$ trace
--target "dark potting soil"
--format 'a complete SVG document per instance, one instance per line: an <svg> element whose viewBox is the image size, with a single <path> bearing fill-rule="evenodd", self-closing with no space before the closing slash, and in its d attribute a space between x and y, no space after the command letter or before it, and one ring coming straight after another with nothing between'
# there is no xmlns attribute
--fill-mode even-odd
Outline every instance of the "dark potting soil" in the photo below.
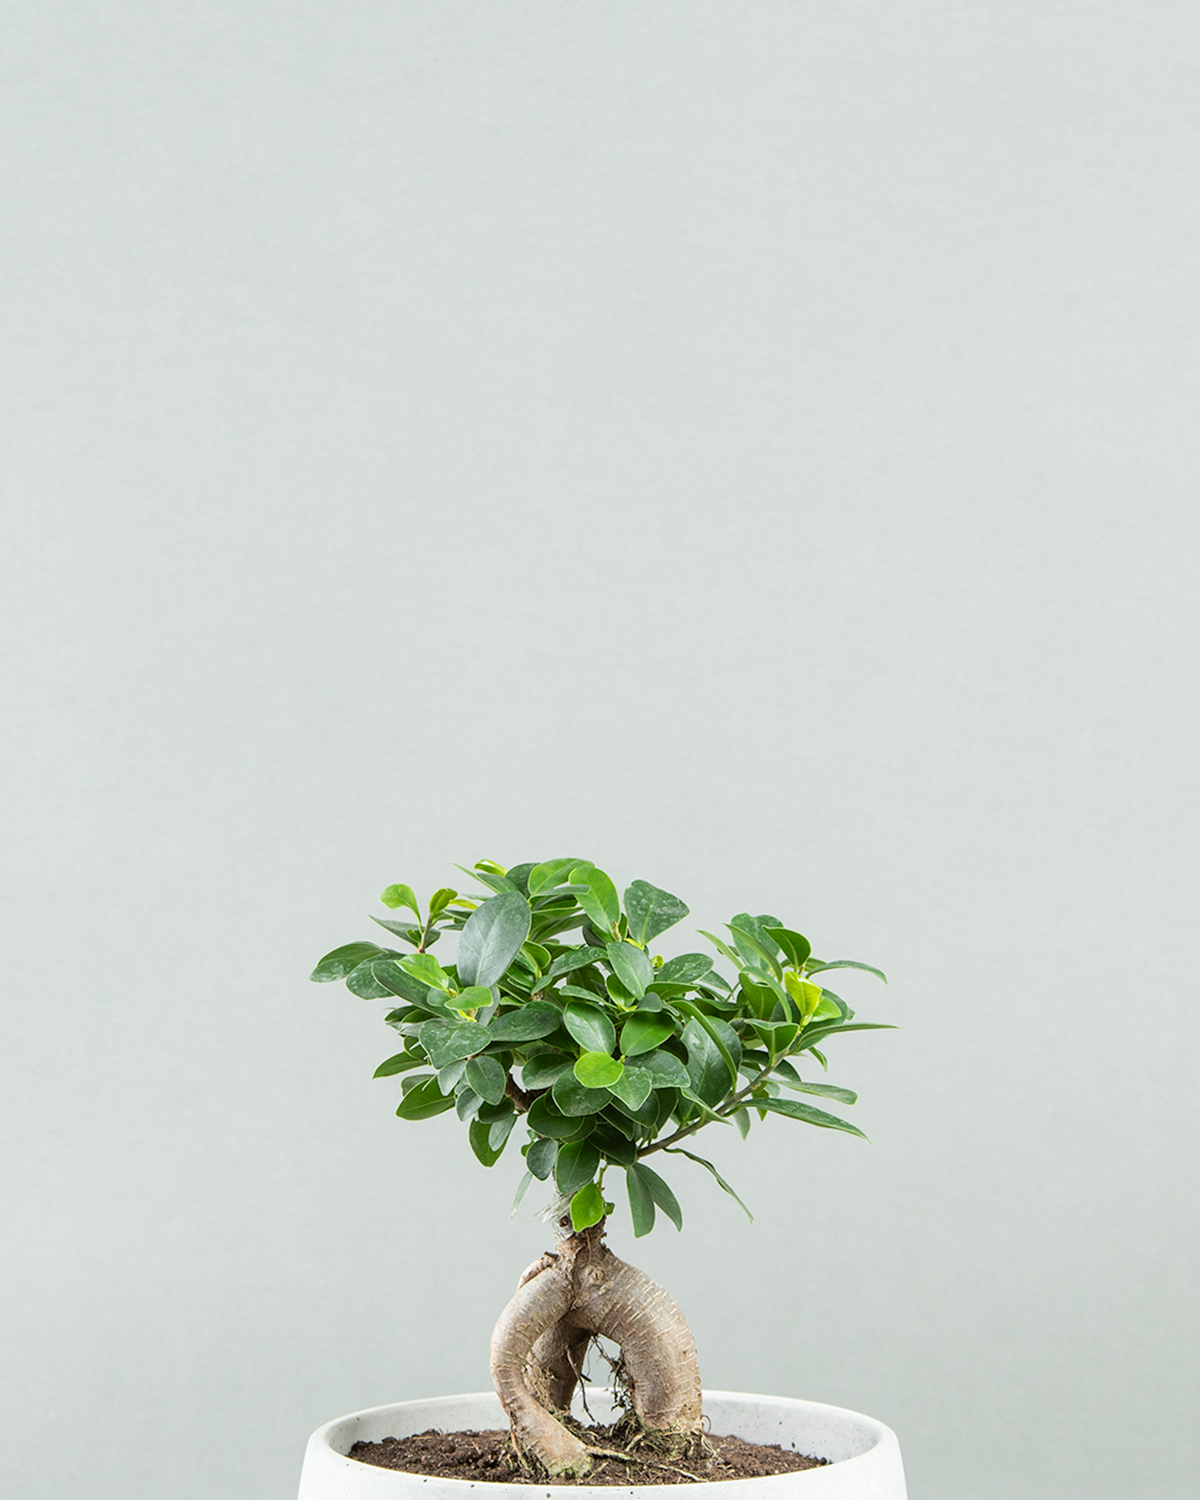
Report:
<svg viewBox="0 0 1200 1500"><path fill-rule="evenodd" d="M374 1443L356 1442L348 1454L352 1459L386 1468L477 1483L631 1486L717 1482L794 1472L824 1465L828 1460L806 1456L774 1445L754 1444L732 1436L706 1438L713 1456L671 1461L634 1449L632 1462L614 1458L597 1459L595 1468L582 1479L541 1480L523 1474L513 1465L507 1430L442 1432L432 1429L404 1439L390 1437ZM579 1432L589 1447L621 1450L624 1446L612 1428L596 1425Z"/></svg>

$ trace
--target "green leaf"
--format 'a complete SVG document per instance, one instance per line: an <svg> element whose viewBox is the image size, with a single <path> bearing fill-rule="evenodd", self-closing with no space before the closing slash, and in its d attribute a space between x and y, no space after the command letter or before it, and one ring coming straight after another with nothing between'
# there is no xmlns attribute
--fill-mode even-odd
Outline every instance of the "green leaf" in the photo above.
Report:
<svg viewBox="0 0 1200 1500"><path fill-rule="evenodd" d="M462 1080L466 1065L465 1060L459 1059L438 1069L437 1079L439 1087L443 1094L454 1095L456 1087Z"/></svg>
<svg viewBox="0 0 1200 1500"><path fill-rule="evenodd" d="M654 1202L673 1222L678 1231L682 1231L683 1223L682 1210L671 1188L657 1173L643 1164L639 1164L638 1169L639 1174L648 1187Z"/></svg>
<svg viewBox="0 0 1200 1500"><path fill-rule="evenodd" d="M811 954L811 945L803 935L785 927L768 925L763 929L775 941L785 954L790 964L799 970L807 962Z"/></svg>
<svg viewBox="0 0 1200 1500"><path fill-rule="evenodd" d="M424 1007L429 984L409 973L393 958L381 958L371 962L372 975L389 993L403 999L412 1004Z"/></svg>
<svg viewBox="0 0 1200 1500"><path fill-rule="evenodd" d="M450 977L434 957L427 953L418 953L404 956L397 961L401 969L424 983L428 987L434 987L446 991L450 989Z"/></svg>
<svg viewBox="0 0 1200 1500"><path fill-rule="evenodd" d="M531 1142L526 1153L526 1162L530 1172L539 1180L544 1181L549 1177L553 1169L560 1146L558 1141L548 1137L538 1137Z"/></svg>
<svg viewBox="0 0 1200 1500"><path fill-rule="evenodd" d="M528 937L532 918L528 901L516 890L491 897L473 911L464 926L459 939L456 968L460 984L490 986L502 977Z"/></svg>
<svg viewBox="0 0 1200 1500"><path fill-rule="evenodd" d="M643 946L688 915L690 909L679 898L643 880L634 880L624 893L624 903L629 922L630 937Z"/></svg>
<svg viewBox="0 0 1200 1500"><path fill-rule="evenodd" d="M589 1116L567 1116L556 1104L549 1093L535 1099L527 1114L529 1128L538 1134L559 1140L578 1139L590 1132L592 1121Z"/></svg>
<svg viewBox="0 0 1200 1500"><path fill-rule="evenodd" d="M484 1102L472 1089L465 1085L455 1093L455 1107L457 1115L460 1121L469 1121L478 1113Z"/></svg>
<svg viewBox="0 0 1200 1500"><path fill-rule="evenodd" d="M491 862L482 862L470 869L460 865L455 866L496 893L518 893L515 885L504 874L498 873L498 867L488 868Z"/></svg>
<svg viewBox="0 0 1200 1500"><path fill-rule="evenodd" d="M605 1204L603 1196L598 1186L593 1182L581 1188L572 1196L570 1207L570 1212L573 1229L578 1232L599 1222L605 1215Z"/></svg>
<svg viewBox="0 0 1200 1500"><path fill-rule="evenodd" d="M472 1057L466 1062L465 1073L466 1081L471 1088L490 1104L498 1104L505 1095L507 1073L497 1059L490 1056Z"/></svg>
<svg viewBox="0 0 1200 1500"><path fill-rule="evenodd" d="M755 919L746 912L735 917L728 926L744 961L754 968L763 967L778 979L783 973L777 958L768 945L771 941Z"/></svg>
<svg viewBox="0 0 1200 1500"><path fill-rule="evenodd" d="M735 1085L740 1057L740 1043L730 1027L698 1010L687 1002L676 1002L677 1008L690 1016L681 1036L688 1051L688 1066L693 1086L702 1099L711 1104L719 1101L709 1098L709 1091L717 1087L720 1075L699 1060L708 1058L708 1053L695 1039L699 1033L703 1033L717 1053L730 1081L718 1098ZM696 1068L700 1069L705 1079L705 1087L698 1082Z"/></svg>
<svg viewBox="0 0 1200 1500"><path fill-rule="evenodd" d="M394 884L387 887L380 895L380 902L390 909L394 909L403 907L412 911L420 922L420 910L413 889L405 884Z"/></svg>
<svg viewBox="0 0 1200 1500"><path fill-rule="evenodd" d="M408 941L415 947L419 945L422 934L422 928L413 926L411 920L402 922L381 918L373 914L369 914L371 920L388 931ZM430 941L435 940L436 930L430 936Z"/></svg>
<svg viewBox="0 0 1200 1500"><path fill-rule="evenodd" d="M615 1086L625 1073L624 1064L614 1058L608 1052L586 1051L575 1061L573 1070L575 1078L588 1089L599 1089Z"/></svg>
<svg viewBox="0 0 1200 1500"><path fill-rule="evenodd" d="M564 1143L559 1149L554 1169L556 1184L564 1196L573 1194L581 1187L593 1179L600 1165L600 1152L588 1141Z"/></svg>
<svg viewBox="0 0 1200 1500"><path fill-rule="evenodd" d="M656 982L672 983L689 985L704 978L712 971L713 961L708 955L697 953L689 953L680 955L665 962L655 975Z"/></svg>
<svg viewBox="0 0 1200 1500"><path fill-rule="evenodd" d="M609 1101L610 1097L607 1089L590 1088L580 1082L572 1071L561 1074L554 1082L551 1093L554 1103L565 1116L576 1117L598 1113Z"/></svg>
<svg viewBox="0 0 1200 1500"><path fill-rule="evenodd" d="M533 1173L527 1170L523 1175L514 1198L510 1217L516 1214L525 1194L533 1179Z"/></svg>
<svg viewBox="0 0 1200 1500"><path fill-rule="evenodd" d="M606 950L585 945L567 951L556 958L534 987L534 994L565 974L595 963L606 956Z"/></svg>
<svg viewBox="0 0 1200 1500"><path fill-rule="evenodd" d="M739 970L743 967L744 961L741 955L722 940L706 930L698 929L718 950L721 954L735 964Z"/></svg>
<svg viewBox="0 0 1200 1500"><path fill-rule="evenodd" d="M471 1121L468 1130L469 1140L472 1150L480 1162L486 1167L492 1167L502 1153L516 1116L511 1116L499 1122L488 1123L477 1118ZM497 1131L499 1135L498 1143L493 1141L493 1131Z"/></svg>
<svg viewBox="0 0 1200 1500"><path fill-rule="evenodd" d="M570 884L585 887L577 894L579 903L598 931L612 936L615 932L620 914L620 905L615 887L608 875L592 866L577 866L570 873Z"/></svg>
<svg viewBox="0 0 1200 1500"><path fill-rule="evenodd" d="M567 1030L577 1043L586 1051L611 1052L615 1045L616 1035L613 1023L605 1013L594 1005L572 1000L565 1006L562 1018Z"/></svg>
<svg viewBox="0 0 1200 1500"><path fill-rule="evenodd" d="M386 1060L378 1066L372 1076L378 1078L393 1076L410 1070L416 1067L427 1065L429 1060L424 1056L406 1051L402 1051Z"/></svg>
<svg viewBox="0 0 1200 1500"><path fill-rule="evenodd" d="M785 1085L795 1091L833 1099L840 1103L851 1106L857 1102L858 1095L853 1091L833 1085L803 1082L791 1063L780 1061L772 1071Z"/></svg>
<svg viewBox="0 0 1200 1500"><path fill-rule="evenodd" d="M491 989L481 986L467 986L453 1000L453 1005L456 1010L463 1011L475 1011L486 1008L492 1004L494 997Z"/></svg>
<svg viewBox="0 0 1200 1500"><path fill-rule="evenodd" d="M372 964L369 960L356 966L346 977L345 982L348 989L358 997L369 1000L391 997L392 991L378 981L372 971Z"/></svg>
<svg viewBox="0 0 1200 1500"><path fill-rule="evenodd" d="M637 1012L623 1024L620 1035L620 1048L623 1055L627 1057L639 1055L657 1049L661 1043L674 1034L676 1024L668 1014L661 1012Z"/></svg>
<svg viewBox="0 0 1200 1500"><path fill-rule="evenodd" d="M690 1152L678 1147L667 1147L663 1149L672 1154L682 1154L706 1168L713 1176L722 1189L736 1201L745 1213L748 1219L753 1223L753 1215L735 1191L720 1174L712 1163Z"/></svg>
<svg viewBox="0 0 1200 1500"><path fill-rule="evenodd" d="M438 1086L436 1077L431 1076L415 1082L416 1086L407 1091L395 1114L400 1118L413 1121L431 1118L454 1107L455 1101L453 1096L443 1096ZM414 1081L405 1079L406 1084Z"/></svg>
<svg viewBox="0 0 1200 1500"><path fill-rule="evenodd" d="M526 1090L548 1088L565 1071L571 1069L573 1062L572 1058L561 1052L548 1051L536 1054L525 1061L522 1070L523 1086Z"/></svg>
<svg viewBox="0 0 1200 1500"><path fill-rule="evenodd" d="M546 861L537 865L529 872L527 888L531 899L546 892L553 890L575 870L582 870L590 867L590 862L563 858Z"/></svg>
<svg viewBox="0 0 1200 1500"><path fill-rule="evenodd" d="M609 1162L624 1166L633 1164L636 1160L636 1147L630 1138L610 1122L607 1117L602 1117L592 1134L588 1138L591 1142ZM622 1115L622 1122L634 1128L628 1119Z"/></svg>
<svg viewBox="0 0 1200 1500"><path fill-rule="evenodd" d="M688 1071L683 1062L672 1053L664 1050L657 1050L652 1052L638 1055L637 1066L649 1072L655 1087L684 1087L690 1084Z"/></svg>
<svg viewBox="0 0 1200 1500"><path fill-rule="evenodd" d="M357 966L367 960L385 955L388 951L375 944L364 940L342 946L323 956L310 975L311 980L317 982L328 982L346 978Z"/></svg>
<svg viewBox="0 0 1200 1500"><path fill-rule="evenodd" d="M615 975L636 1000L641 998L655 978L655 971L644 950L626 942L607 944L607 955Z"/></svg>
<svg viewBox="0 0 1200 1500"><path fill-rule="evenodd" d="M545 1001L530 1001L493 1018L489 1024L489 1029L492 1039L497 1042L518 1043L541 1039L553 1033L562 1024L563 1014L555 1005Z"/></svg>
<svg viewBox="0 0 1200 1500"><path fill-rule="evenodd" d="M487 1027L471 1021L448 1021L435 1018L421 1024L418 1030L418 1036L433 1065L439 1069L482 1050L492 1039Z"/></svg>
<svg viewBox="0 0 1200 1500"><path fill-rule="evenodd" d="M626 1066L619 1077L607 1085L609 1091L630 1108L635 1110L640 1109L650 1094L653 1084L652 1076L646 1069L636 1066Z"/></svg>
<svg viewBox="0 0 1200 1500"><path fill-rule="evenodd" d="M635 1237L641 1237L651 1232L655 1221L655 1205L647 1182L642 1175L642 1169L635 1164L626 1168L626 1180L630 1211Z"/></svg>
<svg viewBox="0 0 1200 1500"><path fill-rule="evenodd" d="M868 1139L861 1130L847 1122L824 1111L795 1100L763 1097L754 1099L755 1106L819 1127L837 1130L858 1136L864 1140Z"/></svg>
<svg viewBox="0 0 1200 1500"><path fill-rule="evenodd" d="M430 899L429 908L431 917L436 917L455 899L458 893L454 889L443 887L435 891Z"/></svg>
<svg viewBox="0 0 1200 1500"><path fill-rule="evenodd" d="M751 1127L751 1118L747 1108L741 1107L729 1116L737 1128L743 1140L747 1138Z"/></svg>
<svg viewBox="0 0 1200 1500"><path fill-rule="evenodd" d="M812 974L837 969L856 969L870 973L878 977L886 984L887 978L883 971L867 964L848 960L839 960L827 962L817 962L809 966L808 972Z"/></svg>

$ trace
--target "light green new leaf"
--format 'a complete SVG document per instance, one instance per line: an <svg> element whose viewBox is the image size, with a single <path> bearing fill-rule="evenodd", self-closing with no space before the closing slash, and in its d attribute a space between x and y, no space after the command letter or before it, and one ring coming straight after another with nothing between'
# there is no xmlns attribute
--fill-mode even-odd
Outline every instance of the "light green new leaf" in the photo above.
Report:
<svg viewBox="0 0 1200 1500"><path fill-rule="evenodd" d="M570 884L583 887L576 898L598 932L608 935L614 935L620 915L620 906L616 890L610 878L602 871L592 866L585 867L577 866L571 871Z"/></svg>
<svg viewBox="0 0 1200 1500"><path fill-rule="evenodd" d="M599 1222L605 1215L606 1207L602 1193L596 1183L592 1182L576 1191L571 1200L570 1212L573 1229L578 1232Z"/></svg>
<svg viewBox="0 0 1200 1500"><path fill-rule="evenodd" d="M428 987L434 987L446 991L450 990L450 977L434 957L427 953L417 953L403 956L397 962L401 969L422 982Z"/></svg>
<svg viewBox="0 0 1200 1500"><path fill-rule="evenodd" d="M380 894L380 902L391 909L404 908L411 910L420 921L420 910L413 889L405 884L394 884L389 886Z"/></svg>
<svg viewBox="0 0 1200 1500"><path fill-rule="evenodd" d="M461 932L455 968L461 985L491 986L502 977L528 937L532 919L529 903L515 889L490 898L472 912Z"/></svg>
<svg viewBox="0 0 1200 1500"><path fill-rule="evenodd" d="M629 935L635 941L644 946L670 927L689 915L689 908L677 897L643 880L634 880L624 893L624 903L629 922Z"/></svg>
<svg viewBox="0 0 1200 1500"><path fill-rule="evenodd" d="M575 1078L586 1087L592 1089L599 1089L613 1086L621 1079L625 1071L624 1064L606 1052L591 1051L583 1053L576 1061L573 1070Z"/></svg>
<svg viewBox="0 0 1200 1500"><path fill-rule="evenodd" d="M565 1006L562 1019L569 1033L585 1051L611 1052L616 1043L616 1034L612 1021L598 1006L573 1000Z"/></svg>
<svg viewBox="0 0 1200 1500"><path fill-rule="evenodd" d="M615 975L634 999L640 1000L655 977L655 972L649 958L643 950L626 942L607 944L607 956Z"/></svg>

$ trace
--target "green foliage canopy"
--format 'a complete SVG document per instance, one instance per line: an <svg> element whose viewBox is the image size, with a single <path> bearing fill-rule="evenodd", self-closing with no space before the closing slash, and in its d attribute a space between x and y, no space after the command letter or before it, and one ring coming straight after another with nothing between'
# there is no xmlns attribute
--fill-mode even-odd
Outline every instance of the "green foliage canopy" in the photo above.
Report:
<svg viewBox="0 0 1200 1500"><path fill-rule="evenodd" d="M412 920L374 919L407 948L355 941L324 955L310 977L319 983L340 980L359 998L399 1001L385 1019L405 1040L402 1050L379 1065L376 1078L403 1074L398 1117L412 1122L455 1110L477 1159L487 1168L496 1164L520 1118L528 1128L518 1203L532 1180L553 1180L579 1231L615 1210L603 1193L607 1170L623 1169L635 1237L651 1231L659 1211L682 1229L682 1213L672 1189L645 1160L659 1152L699 1163L740 1203L714 1166L680 1144L709 1124L734 1124L745 1138L753 1122L773 1115L862 1137L856 1126L795 1094L853 1106L857 1095L847 1089L802 1078L796 1063L825 1065L824 1044L839 1033L892 1028L854 1021L854 1010L813 977L841 967L883 973L855 960L815 960L808 939L770 915L739 913L727 925L729 940L702 933L735 971L731 979L718 972L710 955L691 951L663 961L648 945L690 913L681 899L643 880L634 880L620 897L611 878L589 861L563 858L507 868L482 860L467 872L489 892L476 899L446 887L433 893L424 915L412 887L395 883L382 892L382 904ZM458 932L456 962L443 966L429 951L445 931Z"/></svg>

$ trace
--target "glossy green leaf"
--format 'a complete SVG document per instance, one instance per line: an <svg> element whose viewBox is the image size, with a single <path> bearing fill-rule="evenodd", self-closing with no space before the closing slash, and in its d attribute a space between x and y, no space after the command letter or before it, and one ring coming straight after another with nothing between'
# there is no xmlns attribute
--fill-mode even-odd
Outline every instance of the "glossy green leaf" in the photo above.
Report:
<svg viewBox="0 0 1200 1500"><path fill-rule="evenodd" d="M570 1207L570 1214L573 1229L578 1232L599 1222L605 1215L605 1204L603 1196L597 1184L592 1182L581 1188L572 1196Z"/></svg>
<svg viewBox="0 0 1200 1500"><path fill-rule="evenodd" d="M607 956L605 949L585 945L571 949L554 959L549 968L534 987L534 992L545 987L564 975L593 964Z"/></svg>
<svg viewBox="0 0 1200 1500"><path fill-rule="evenodd" d="M643 880L634 880L624 892L624 907L629 920L629 935L635 941L644 946L672 926L689 915L689 907L677 897Z"/></svg>
<svg viewBox="0 0 1200 1500"><path fill-rule="evenodd" d="M424 1006L428 983L407 972L394 958L381 958L371 962L372 975L389 993L418 1006Z"/></svg>
<svg viewBox="0 0 1200 1500"><path fill-rule="evenodd" d="M369 960L357 965L345 978L346 987L354 994L360 998L369 1000L373 999L390 998L393 992L378 980L373 973L373 963Z"/></svg>
<svg viewBox="0 0 1200 1500"><path fill-rule="evenodd" d="M697 953L687 953L666 961L656 973L656 981L689 985L706 977L712 969L713 961L708 955Z"/></svg>
<svg viewBox="0 0 1200 1500"><path fill-rule="evenodd" d="M462 1081L466 1065L465 1059L458 1059L440 1068L437 1074L438 1085L443 1094L453 1095L458 1084Z"/></svg>
<svg viewBox="0 0 1200 1500"><path fill-rule="evenodd" d="M743 1106L729 1116L738 1130L743 1140L747 1138L751 1127L751 1118L748 1110Z"/></svg>
<svg viewBox="0 0 1200 1500"><path fill-rule="evenodd" d="M814 962L809 968L808 973L816 973L838 969L851 969L867 972L879 978L886 984L888 981L885 973L876 967L860 962L848 960L837 960L826 962Z"/></svg>
<svg viewBox="0 0 1200 1500"><path fill-rule="evenodd" d="M626 1168L626 1181L630 1212L635 1238L644 1236L653 1230L655 1219L655 1204L646 1181L639 1166L635 1165Z"/></svg>
<svg viewBox="0 0 1200 1500"><path fill-rule="evenodd" d="M529 1171L539 1180L544 1181L549 1177L553 1169L560 1146L559 1141L546 1137L539 1137L531 1142L526 1153L526 1161Z"/></svg>
<svg viewBox="0 0 1200 1500"><path fill-rule="evenodd" d="M577 1043L586 1051L611 1052L616 1042L615 1028L608 1015L597 1006L572 999L565 1007L562 1018L567 1030Z"/></svg>
<svg viewBox="0 0 1200 1500"><path fill-rule="evenodd" d="M517 1043L541 1039L553 1033L563 1022L563 1013L548 1001L531 1001L494 1017L489 1023L489 1030L493 1040L498 1042Z"/></svg>
<svg viewBox="0 0 1200 1500"><path fill-rule="evenodd" d="M329 982L344 979L360 964L368 960L385 955L387 951L376 944L364 940L342 946L323 956L309 976L313 982Z"/></svg>
<svg viewBox="0 0 1200 1500"><path fill-rule="evenodd" d="M528 1188L533 1180L533 1173L527 1170L523 1175L513 1201L510 1217L516 1214Z"/></svg>
<svg viewBox="0 0 1200 1500"><path fill-rule="evenodd" d="M461 984L491 986L502 977L528 937L532 918L528 902L517 890L491 897L472 912L461 932L456 962L456 970Z"/></svg>
<svg viewBox="0 0 1200 1500"><path fill-rule="evenodd" d="M772 942L755 918L746 913L740 913L728 926L743 960L753 968L764 968L778 979L782 974L782 968L774 951Z"/></svg>
<svg viewBox="0 0 1200 1500"><path fill-rule="evenodd" d="M476 1118L471 1121L468 1128L470 1146L479 1161L487 1168L493 1166L503 1151L508 1135L512 1127L511 1120L491 1123ZM498 1143L493 1143L491 1133L500 1127Z"/></svg>
<svg viewBox="0 0 1200 1500"><path fill-rule="evenodd" d="M459 1020L452 1021L435 1018L421 1024L418 1031L420 1041L435 1067L440 1068L481 1051L492 1039L487 1027L475 1022Z"/></svg>
<svg viewBox="0 0 1200 1500"><path fill-rule="evenodd" d="M767 925L764 930L782 950L790 964L799 970L807 962L811 954L811 945L804 936L790 929L781 926Z"/></svg>
<svg viewBox="0 0 1200 1500"><path fill-rule="evenodd" d="M404 1051L387 1059L377 1067L372 1076L378 1078L393 1076L410 1070L417 1067L428 1065L428 1059L420 1054Z"/></svg>
<svg viewBox="0 0 1200 1500"><path fill-rule="evenodd" d="M515 885L506 876L486 867L489 862L482 862L469 869L461 865L455 866L496 893L519 893Z"/></svg>
<svg viewBox="0 0 1200 1500"><path fill-rule="evenodd" d="M577 898L580 905L598 931L608 936L613 936L620 914L620 905L615 887L608 875L592 866L576 866L571 872L570 878L571 884L583 887Z"/></svg>
<svg viewBox="0 0 1200 1500"><path fill-rule="evenodd" d="M469 1087L464 1085L455 1095L455 1108L459 1120L465 1122L473 1119L485 1102Z"/></svg>
<svg viewBox="0 0 1200 1500"><path fill-rule="evenodd" d="M856 1104L858 1096L854 1091L833 1085L810 1083L803 1081L793 1066L786 1061L780 1061L773 1070L773 1074L788 1087L795 1091L832 1099L846 1105Z"/></svg>
<svg viewBox="0 0 1200 1500"><path fill-rule="evenodd" d="M567 879L573 870L589 868L589 862L564 858L559 858L537 864L529 873L527 888L531 898L552 890Z"/></svg>
<svg viewBox="0 0 1200 1500"><path fill-rule="evenodd" d="M672 1221L678 1231L682 1231L683 1223L682 1210L671 1188L657 1173L643 1163L638 1166L638 1172L647 1186L654 1202Z"/></svg>
<svg viewBox="0 0 1200 1500"><path fill-rule="evenodd" d="M600 1164L600 1153L589 1140L565 1143L559 1148L554 1170L555 1180L559 1190L564 1196L571 1195L594 1178Z"/></svg>
<svg viewBox="0 0 1200 1500"><path fill-rule="evenodd" d="M411 920L399 921L381 918L373 914L369 914L371 920L393 934L399 936L409 942L415 947L419 945L422 935L422 929L418 926L414 926ZM430 942L435 940L437 930L430 933Z"/></svg>
<svg viewBox="0 0 1200 1500"><path fill-rule="evenodd" d="M671 1016L661 1012L636 1012L623 1025L620 1034L620 1051L627 1057L636 1056L657 1049L662 1042L674 1034L675 1023Z"/></svg>
<svg viewBox="0 0 1200 1500"><path fill-rule="evenodd" d="M724 1022L707 1014L689 1002L675 1001L675 1009L690 1017L710 1038L724 1062L731 1079L736 1080L741 1056L741 1044L736 1032ZM691 1066L692 1048L687 1042L688 1029L684 1029L683 1038L689 1050L689 1071ZM704 1098L703 1091L698 1090Z"/></svg>
<svg viewBox="0 0 1200 1500"><path fill-rule="evenodd" d="M590 1051L583 1053L574 1064L573 1070L575 1078L588 1089L600 1089L615 1086L625 1073L625 1065L606 1052Z"/></svg>
<svg viewBox="0 0 1200 1500"><path fill-rule="evenodd" d="M577 1139L589 1133L592 1122L590 1116L567 1116L555 1103L551 1094L544 1094L535 1099L528 1112L527 1117L530 1130L556 1140Z"/></svg>
<svg viewBox="0 0 1200 1500"><path fill-rule="evenodd" d="M400 1118L413 1121L431 1118L453 1108L455 1103L454 1096L443 1096L434 1077L430 1076L417 1082L405 1095L395 1114ZM405 1079L406 1084L413 1080Z"/></svg>
<svg viewBox="0 0 1200 1500"><path fill-rule="evenodd" d="M522 1067L522 1083L526 1090L549 1088L561 1073L572 1068L574 1059L561 1052L544 1052L527 1059Z"/></svg>
<svg viewBox="0 0 1200 1500"><path fill-rule="evenodd" d="M680 1147L666 1147L665 1150L671 1154L683 1154L693 1161L705 1167L715 1179L721 1188L737 1202L749 1220L753 1223L753 1215L736 1192L721 1175L712 1163Z"/></svg>
<svg viewBox="0 0 1200 1500"><path fill-rule="evenodd" d="M621 1127L615 1124L606 1116L601 1118L589 1139L607 1161L623 1166L633 1164L636 1160L636 1145L622 1127L626 1127L636 1132L636 1126L625 1116L621 1117Z"/></svg>
<svg viewBox="0 0 1200 1500"><path fill-rule="evenodd" d="M420 910L416 897L412 888L405 884L394 884L387 887L380 895L380 902L390 909L405 908L411 910L420 921Z"/></svg>
<svg viewBox="0 0 1200 1500"><path fill-rule="evenodd" d="M551 1095L556 1106L565 1116L576 1117L597 1113L609 1102L610 1096L607 1090L590 1088L579 1082L573 1071L561 1073L552 1086Z"/></svg>
<svg viewBox="0 0 1200 1500"><path fill-rule="evenodd" d="M434 987L447 992L450 987L450 977L434 957L427 953L403 955L397 962L401 969L429 987Z"/></svg>
<svg viewBox="0 0 1200 1500"><path fill-rule="evenodd" d="M607 1085L609 1091L630 1108L636 1110L644 1104L650 1093L653 1085L653 1079L648 1070L638 1066L629 1065L623 1068L621 1075Z"/></svg>
<svg viewBox="0 0 1200 1500"><path fill-rule="evenodd" d="M649 958L643 950L627 942L607 944L607 956L616 977L634 999L641 999L648 987L655 980L655 972Z"/></svg>
<svg viewBox="0 0 1200 1500"><path fill-rule="evenodd" d="M706 937L717 949L721 954L741 969L745 962L740 954L721 939L706 930L698 929L701 935Z"/></svg>
<svg viewBox="0 0 1200 1500"><path fill-rule="evenodd" d="M838 1130L858 1136L864 1140L868 1139L861 1130L847 1122L824 1111L795 1100L764 1097L754 1099L754 1105L796 1120L823 1128Z"/></svg>
<svg viewBox="0 0 1200 1500"><path fill-rule="evenodd" d="M637 1066L649 1072L655 1087L684 1087L690 1084L689 1072L680 1058L665 1050L658 1050L637 1056Z"/></svg>
<svg viewBox="0 0 1200 1500"><path fill-rule="evenodd" d="M495 1057L489 1056L470 1057L465 1066L465 1078L471 1088L490 1104L497 1104L505 1095L507 1075L505 1070Z"/></svg>

